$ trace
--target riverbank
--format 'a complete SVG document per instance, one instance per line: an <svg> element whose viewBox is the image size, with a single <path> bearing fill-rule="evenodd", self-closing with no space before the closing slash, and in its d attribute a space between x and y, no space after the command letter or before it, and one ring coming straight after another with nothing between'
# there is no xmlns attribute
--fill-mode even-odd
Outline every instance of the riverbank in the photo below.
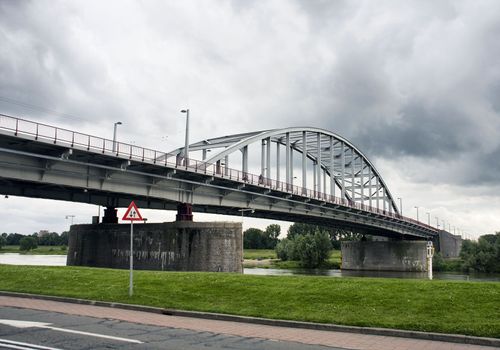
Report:
<svg viewBox="0 0 500 350"><path fill-rule="evenodd" d="M302 268L300 261L282 261L278 259L275 251L266 249L244 249L244 268L258 268L281 269L295 269ZM340 250L332 250L329 255L329 259L324 262L319 268L324 269L339 269L341 265L341 254Z"/></svg>
<svg viewBox="0 0 500 350"><path fill-rule="evenodd" d="M134 273L135 280L134 297L128 298L128 271L78 267L37 267L0 265L0 290L145 305L166 308L211 312L279 319L373 327L391 328L432 332L450 333L500 338L500 312L500 283L482 282L432 281L362 278L350 278L334 279L326 277L302 276L258 276L218 273L170 272L138 271Z"/></svg>
<svg viewBox="0 0 500 350"><path fill-rule="evenodd" d="M0 254L5 253L17 253L25 255L67 255L67 246L39 246L36 248L29 251L22 251L19 249L19 245L9 245L7 246L3 246L0 250Z"/></svg>

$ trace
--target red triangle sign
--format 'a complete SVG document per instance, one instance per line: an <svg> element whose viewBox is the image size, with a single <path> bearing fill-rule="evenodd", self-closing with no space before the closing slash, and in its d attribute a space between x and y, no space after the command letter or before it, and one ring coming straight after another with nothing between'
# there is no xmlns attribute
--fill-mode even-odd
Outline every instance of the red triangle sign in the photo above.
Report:
<svg viewBox="0 0 500 350"><path fill-rule="evenodd" d="M122 220L135 221L143 221L143 219L134 201L132 201L126 211L122 219Z"/></svg>

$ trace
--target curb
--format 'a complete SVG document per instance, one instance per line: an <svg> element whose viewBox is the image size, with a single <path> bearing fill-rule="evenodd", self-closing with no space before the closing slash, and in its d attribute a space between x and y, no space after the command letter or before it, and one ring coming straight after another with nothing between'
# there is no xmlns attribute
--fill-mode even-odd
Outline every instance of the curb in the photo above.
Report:
<svg viewBox="0 0 500 350"><path fill-rule="evenodd" d="M303 329L354 333L408 338L426 340L495 347L500 347L500 339L452 334L402 330L397 329L351 326L295 321L268 319L264 318L232 315L215 313L169 309L129 304L118 303L63 297L12 292L0 291L0 296L5 296L23 298L36 299L79 304L117 308L129 310L147 312L172 316L191 317L205 319L236 322L254 324Z"/></svg>

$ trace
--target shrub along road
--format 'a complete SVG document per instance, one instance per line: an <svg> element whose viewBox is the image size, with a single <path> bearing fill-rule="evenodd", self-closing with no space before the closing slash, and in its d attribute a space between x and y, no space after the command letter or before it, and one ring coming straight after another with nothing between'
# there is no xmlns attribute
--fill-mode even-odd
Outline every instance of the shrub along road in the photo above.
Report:
<svg viewBox="0 0 500 350"><path fill-rule="evenodd" d="M338 278L307 276L257 276L221 273L135 271L135 277L134 297L128 298L128 271L79 267L36 267L0 265L0 290L11 291L145 305L166 308L203 311L270 318L373 327L381 327L434 332L451 333L500 338L500 283L488 282L436 281L359 278Z"/></svg>

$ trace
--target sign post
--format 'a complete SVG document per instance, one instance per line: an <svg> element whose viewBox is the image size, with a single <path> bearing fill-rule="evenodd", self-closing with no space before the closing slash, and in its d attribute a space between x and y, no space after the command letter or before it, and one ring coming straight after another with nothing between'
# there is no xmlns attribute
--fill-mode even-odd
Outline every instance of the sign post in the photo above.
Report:
<svg viewBox="0 0 500 350"><path fill-rule="evenodd" d="M427 256L427 261L428 277L431 281L433 278L433 271L432 260L434 253L433 241L428 241L427 244L427 250L426 248Z"/></svg>
<svg viewBox="0 0 500 350"><path fill-rule="evenodd" d="M123 220L129 220L131 225L130 228L130 271L129 292L129 297L133 296L133 221L142 221L144 220L141 215L136 205L133 200L128 207L122 219Z"/></svg>

